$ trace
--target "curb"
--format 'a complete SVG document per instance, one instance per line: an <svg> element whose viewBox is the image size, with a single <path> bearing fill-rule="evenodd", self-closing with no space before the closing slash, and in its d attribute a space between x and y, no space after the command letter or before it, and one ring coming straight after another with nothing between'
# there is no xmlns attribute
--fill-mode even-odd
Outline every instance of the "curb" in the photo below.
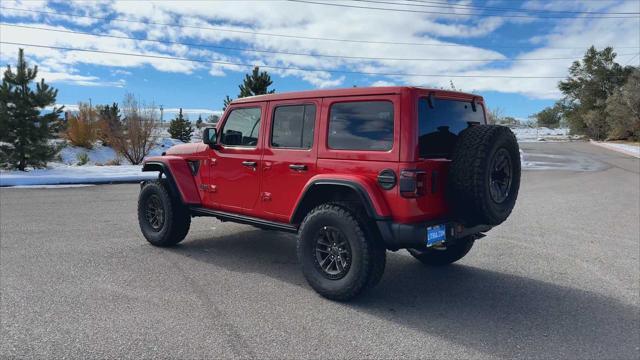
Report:
<svg viewBox="0 0 640 360"><path fill-rule="evenodd" d="M640 147L638 152L635 152L620 148L612 145L605 142L597 142L593 140L589 140L590 143L597 146L613 151L637 158L640 158Z"/></svg>

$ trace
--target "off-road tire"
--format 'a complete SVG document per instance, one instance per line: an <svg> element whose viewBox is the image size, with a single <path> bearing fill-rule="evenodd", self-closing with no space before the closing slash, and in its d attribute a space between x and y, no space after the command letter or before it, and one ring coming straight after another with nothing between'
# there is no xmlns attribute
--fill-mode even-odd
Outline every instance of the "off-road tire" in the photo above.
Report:
<svg viewBox="0 0 640 360"><path fill-rule="evenodd" d="M138 201L138 219L139 225L144 236L148 242L155 246L163 247L167 247L175 245L182 241L186 236L189 230L191 221L191 216L189 210L179 200L172 197L162 180L147 182L141 190ZM146 218L146 211L149 200L151 196L158 196L164 212L164 221L159 229L155 229Z"/></svg>
<svg viewBox="0 0 640 360"><path fill-rule="evenodd" d="M386 261L386 250L379 240L372 236L373 232L369 225L352 210L337 204L322 204L310 211L305 218L301 225L297 243L297 254L304 275L311 287L321 295L331 300L344 301L352 299L377 283L383 274ZM340 231L350 246L351 252L351 262L347 274L338 279L329 279L318 267L316 260L316 238L324 227L331 227Z"/></svg>
<svg viewBox="0 0 640 360"><path fill-rule="evenodd" d="M521 168L518 144L514 135L509 128L503 126L487 125L471 126L461 132L452 155L452 160L449 170L447 196L452 206L453 212L457 219L468 225L484 224L489 225L497 225L503 222L510 214L516 202L520 183ZM505 192L505 199L501 202L496 202L492 196L490 188L492 169L496 156L505 155L510 159L510 170L511 174L510 187Z"/></svg>
<svg viewBox="0 0 640 360"><path fill-rule="evenodd" d="M424 250L408 249L408 252L415 258L424 264L430 266L445 266L455 262L463 258L471 249L474 243L474 237L468 237L470 238L461 239L454 245L447 246L446 249L441 249L431 248Z"/></svg>

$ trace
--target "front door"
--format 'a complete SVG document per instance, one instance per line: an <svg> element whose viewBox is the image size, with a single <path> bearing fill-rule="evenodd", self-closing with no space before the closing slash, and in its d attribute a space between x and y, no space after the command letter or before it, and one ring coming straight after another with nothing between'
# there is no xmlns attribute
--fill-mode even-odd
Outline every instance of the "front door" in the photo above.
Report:
<svg viewBox="0 0 640 360"><path fill-rule="evenodd" d="M261 136L263 124L261 120L265 112L265 104L253 104L236 106L227 111L227 115L220 126L219 148L210 150L210 181L207 200L207 206L211 208L252 214L257 203L260 185L262 142Z"/></svg>
<svg viewBox="0 0 640 360"><path fill-rule="evenodd" d="M262 196L264 210L273 220L287 222L295 206L295 202L309 180L316 172L317 137L316 120L319 115L320 101L311 100L297 101L270 102L269 110L270 120L267 128L271 129L265 137L264 146L262 184Z"/></svg>

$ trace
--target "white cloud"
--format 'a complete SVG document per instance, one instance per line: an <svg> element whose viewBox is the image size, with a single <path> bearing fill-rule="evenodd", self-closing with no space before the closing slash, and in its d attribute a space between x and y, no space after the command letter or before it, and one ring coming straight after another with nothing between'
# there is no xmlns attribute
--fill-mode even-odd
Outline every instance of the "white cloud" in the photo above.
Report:
<svg viewBox="0 0 640 360"><path fill-rule="evenodd" d="M414 13L396 13L284 2L123 1L70 2L71 12L76 13L158 23L179 23L187 27L176 27L121 21L102 22L78 17L70 21L59 21L57 26L42 25L42 16L31 13L8 12L8 17L16 22L16 15L23 23L56 29L90 29L119 36L145 36L150 39L303 53L382 58L475 59L481 58L504 59L505 55L497 51L477 46L450 46L456 43L442 39L469 39L494 33L505 24L531 22L536 20L470 16L449 16ZM564 76L571 60L537 62L524 60L506 63L416 60L412 61L346 59L325 57L230 51L223 53L214 49L172 44L133 41L1 26L0 31L3 41L7 41L173 57L185 57L227 62L297 68L310 68L324 70L311 72L296 70L268 69L270 73L285 77L297 77L317 88L343 86L347 77L332 70L402 74L450 74L516 76ZM150 66L158 71L191 74L202 71L212 76L224 76L229 72L247 72L249 67L229 64L215 64L36 48L29 48L28 55L52 81L68 81L79 85L122 86L125 81L107 82L78 72L78 65L91 64L113 68L111 76L128 75L133 68ZM577 18L551 22L540 22L540 34L528 40L539 48L519 54L519 58L581 56L584 50L570 51L556 48L581 46L588 43L638 47L640 20L581 19ZM447 78L403 75L372 77L372 85L405 84L448 87L451 79L463 90L514 92L538 98L553 98L558 96L556 79ZM541 2L536 0L523 3L524 8L540 10L638 11L639 3L612 0L597 2ZM3 6L49 10L53 7L45 1L3 1ZM11 62L17 53L17 46L1 44L1 60ZM301 39L295 36L364 40L360 43ZM235 31L280 34L287 36L268 36L226 31L222 29ZM515 3L494 1L492 6L516 7ZM397 43L429 43L443 46L402 45ZM469 13L468 9L456 9L457 13ZM470 4L472 1L460 1L455 4ZM366 41L389 42L389 44L371 43Z"/></svg>

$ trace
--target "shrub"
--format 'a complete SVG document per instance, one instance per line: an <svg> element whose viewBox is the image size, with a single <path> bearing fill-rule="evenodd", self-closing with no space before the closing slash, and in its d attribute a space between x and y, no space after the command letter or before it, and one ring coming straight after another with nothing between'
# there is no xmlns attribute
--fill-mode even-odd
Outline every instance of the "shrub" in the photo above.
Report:
<svg viewBox="0 0 640 360"><path fill-rule="evenodd" d="M104 163L105 166L117 166L121 165L121 160L119 158L115 158L115 159L110 160Z"/></svg>
<svg viewBox="0 0 640 360"><path fill-rule="evenodd" d="M140 164L147 155L154 145L155 140L153 135L157 124L157 113L153 105L145 107L141 106L132 94L126 94L123 103L123 112L124 118L122 127L108 130L106 137L108 142L118 154L127 159L130 163L135 165Z"/></svg>
<svg viewBox="0 0 640 360"><path fill-rule="evenodd" d="M81 152L76 155L76 159L78 160L77 165L80 166L87 164L89 161L89 157L87 153L85 152Z"/></svg>
<svg viewBox="0 0 640 360"><path fill-rule="evenodd" d="M89 149L91 149L97 138L97 127L95 121L95 111L86 104L80 102L78 112L75 114L69 114L67 124L66 136L70 143L73 145Z"/></svg>

